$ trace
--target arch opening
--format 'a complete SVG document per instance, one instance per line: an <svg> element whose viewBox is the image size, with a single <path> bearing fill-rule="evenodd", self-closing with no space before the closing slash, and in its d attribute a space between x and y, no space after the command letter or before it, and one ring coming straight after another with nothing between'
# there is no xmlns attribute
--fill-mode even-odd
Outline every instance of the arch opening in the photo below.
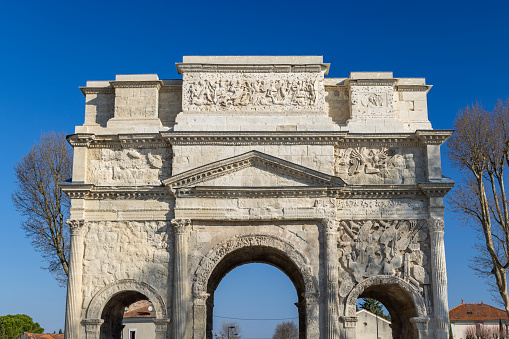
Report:
<svg viewBox="0 0 509 339"><path fill-rule="evenodd" d="M115 295L107 302L102 311L101 318L104 321L101 326L100 331L100 339L121 339L122 337L124 310L131 305L142 300L149 300L148 297L141 293L136 291L123 291Z"/></svg>
<svg viewBox="0 0 509 339"><path fill-rule="evenodd" d="M298 311L298 318L299 338L305 338L306 328L306 311L305 302L303 297L306 291L306 285L305 280L299 268L287 254L281 250L266 246L247 246L233 251L224 256L218 263L212 271L207 282L206 289L209 296L206 303L207 307L207 311L206 338L213 338L214 316L213 312L214 302L214 294L220 283L227 274L237 267L248 264L255 263L268 264L278 269L288 277L295 288L298 300L295 304Z"/></svg>
<svg viewBox="0 0 509 339"><path fill-rule="evenodd" d="M358 298L369 298L377 300L385 306L391 318L392 336L393 339L417 339L422 335L416 326L412 321L413 318L426 318L426 310L423 298L419 294L417 290L411 285L402 279L392 276L379 276L366 279L357 285L350 293L346 301L346 314L352 316L355 314L355 306Z"/></svg>

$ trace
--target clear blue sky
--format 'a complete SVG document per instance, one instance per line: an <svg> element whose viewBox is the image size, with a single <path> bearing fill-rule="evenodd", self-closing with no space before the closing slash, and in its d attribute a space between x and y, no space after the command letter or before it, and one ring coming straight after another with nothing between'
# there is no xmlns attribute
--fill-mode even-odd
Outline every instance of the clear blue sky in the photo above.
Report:
<svg viewBox="0 0 509 339"><path fill-rule="evenodd" d="M3 1L0 6L0 99L0 113L4 143L0 172L3 182L0 194L1 233L0 240L0 315L22 313L28 314L50 332L64 327L65 292L46 271L40 269L42 263L19 227L21 218L13 209L10 196L13 189L13 165L26 153L42 131L59 130L72 133L74 126L84 121L84 98L78 88L88 80L111 80L116 74L137 73L158 73L160 78L179 78L173 63L182 61L182 55L323 55L325 62L331 63L330 77L347 77L351 71L393 71L396 77L424 77L434 86L428 95L429 117L435 128L450 129L457 110L478 100L491 109L498 98L509 97L509 32L508 23L509 3L505 1L430 1L422 2L394 1L294 1L288 2L266 1L143 1L29 1ZM239 317L273 317L276 301L289 311L278 311L283 317L296 315L293 294L274 293L269 288L288 290L289 280L278 271L263 265L248 265L232 271L221 284L216 294L216 315ZM474 233L447 214L446 227L446 247L449 283L449 306L453 307L461 302L492 302L484 282L473 275L468 260L473 253ZM247 338L268 338L272 332L273 323L244 324L244 333ZM254 301L239 302L239 278L260 283L249 285ZM458 173L443 159L444 174L459 181ZM254 302L260 300L260 309Z"/></svg>

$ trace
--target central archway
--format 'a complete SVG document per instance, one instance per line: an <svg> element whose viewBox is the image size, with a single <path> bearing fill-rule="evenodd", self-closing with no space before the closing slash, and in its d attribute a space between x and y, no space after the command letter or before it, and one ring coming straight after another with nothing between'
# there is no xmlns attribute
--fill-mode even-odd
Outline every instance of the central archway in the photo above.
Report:
<svg viewBox="0 0 509 339"><path fill-rule="evenodd" d="M193 294L195 300L202 300L201 306L205 308L207 312L200 312L200 306L195 302L194 318L195 326L195 332L204 332L206 338L212 338L213 320L213 303L214 293L220 282L230 271L239 266L251 263L262 263L272 265L286 274L293 284L298 295L299 335L301 339L306 338L310 325L310 313L316 313L309 309L318 307L315 299L308 296L318 296L317 281L313 277L306 257L287 241L276 236L264 234L249 234L251 235L236 236L229 240L220 244L213 249L202 259L194 277Z"/></svg>

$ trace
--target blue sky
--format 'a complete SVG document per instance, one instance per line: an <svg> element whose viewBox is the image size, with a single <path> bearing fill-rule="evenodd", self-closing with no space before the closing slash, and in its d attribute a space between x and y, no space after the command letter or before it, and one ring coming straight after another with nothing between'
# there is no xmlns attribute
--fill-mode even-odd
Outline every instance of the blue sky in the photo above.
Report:
<svg viewBox="0 0 509 339"><path fill-rule="evenodd" d="M182 55L323 55L325 62L331 63L330 77L347 77L351 71L393 71L396 77L424 77L434 86L428 95L429 117L435 129L450 129L457 110L478 100L491 110L497 99L509 97L508 24L509 3L505 1L433 1L419 2L397 1L273 1L192 1L83 1L5 1L0 4L0 99L0 112L4 145L0 169L3 185L0 195L1 232L0 244L0 315L22 313L30 315L48 331L56 331L64 326L65 292L46 271L39 269L43 264L20 229L20 217L13 208L10 197L14 187L13 167L43 131L58 130L72 133L74 126L84 123L84 98L78 88L88 80L113 80L116 74L137 73L158 73L160 78L179 78L173 63L182 61ZM291 306L276 312L289 317L297 316L291 292L271 294L269 287L287 289L289 280L278 271L263 265L248 265L232 271L221 284L216 294L216 315L252 318L273 317L276 301ZM446 246L449 286L449 306L453 307L461 302L492 302L486 286L468 267L475 235L447 212L446 227ZM275 324L264 322L242 322L246 338L269 338ZM253 300L240 302L238 278L260 283L252 285ZM443 158L444 174L459 181L458 173ZM255 308L254 301L260 301L260 308Z"/></svg>

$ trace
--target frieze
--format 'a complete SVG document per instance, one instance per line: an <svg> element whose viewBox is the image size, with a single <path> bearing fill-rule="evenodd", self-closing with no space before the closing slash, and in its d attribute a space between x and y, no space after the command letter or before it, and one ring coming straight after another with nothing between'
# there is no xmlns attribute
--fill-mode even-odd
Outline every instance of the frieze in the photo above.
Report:
<svg viewBox="0 0 509 339"><path fill-rule="evenodd" d="M200 74L187 75L183 85L183 96L182 100L184 112L208 112L212 111L219 112L258 112L262 111L271 114L277 111L289 111L324 112L324 102L323 79L319 74L301 73L273 74L269 73L256 75L240 74L213 74L203 78Z"/></svg>
<svg viewBox="0 0 509 339"><path fill-rule="evenodd" d="M74 147L105 148L119 149L123 148L146 149L169 148L171 147L168 141L159 134L142 134L120 135L99 135L84 133L80 133L78 134L74 134L67 137L68 142Z"/></svg>
<svg viewBox="0 0 509 339"><path fill-rule="evenodd" d="M381 275L398 277L411 283L418 288L423 284L429 284L429 264L428 259L430 255L428 241L428 234L425 220L382 220L346 221L340 221L340 226L344 231L340 238L340 258L339 262L341 267L340 278L341 283L340 294L344 298L353 286L367 278Z"/></svg>

